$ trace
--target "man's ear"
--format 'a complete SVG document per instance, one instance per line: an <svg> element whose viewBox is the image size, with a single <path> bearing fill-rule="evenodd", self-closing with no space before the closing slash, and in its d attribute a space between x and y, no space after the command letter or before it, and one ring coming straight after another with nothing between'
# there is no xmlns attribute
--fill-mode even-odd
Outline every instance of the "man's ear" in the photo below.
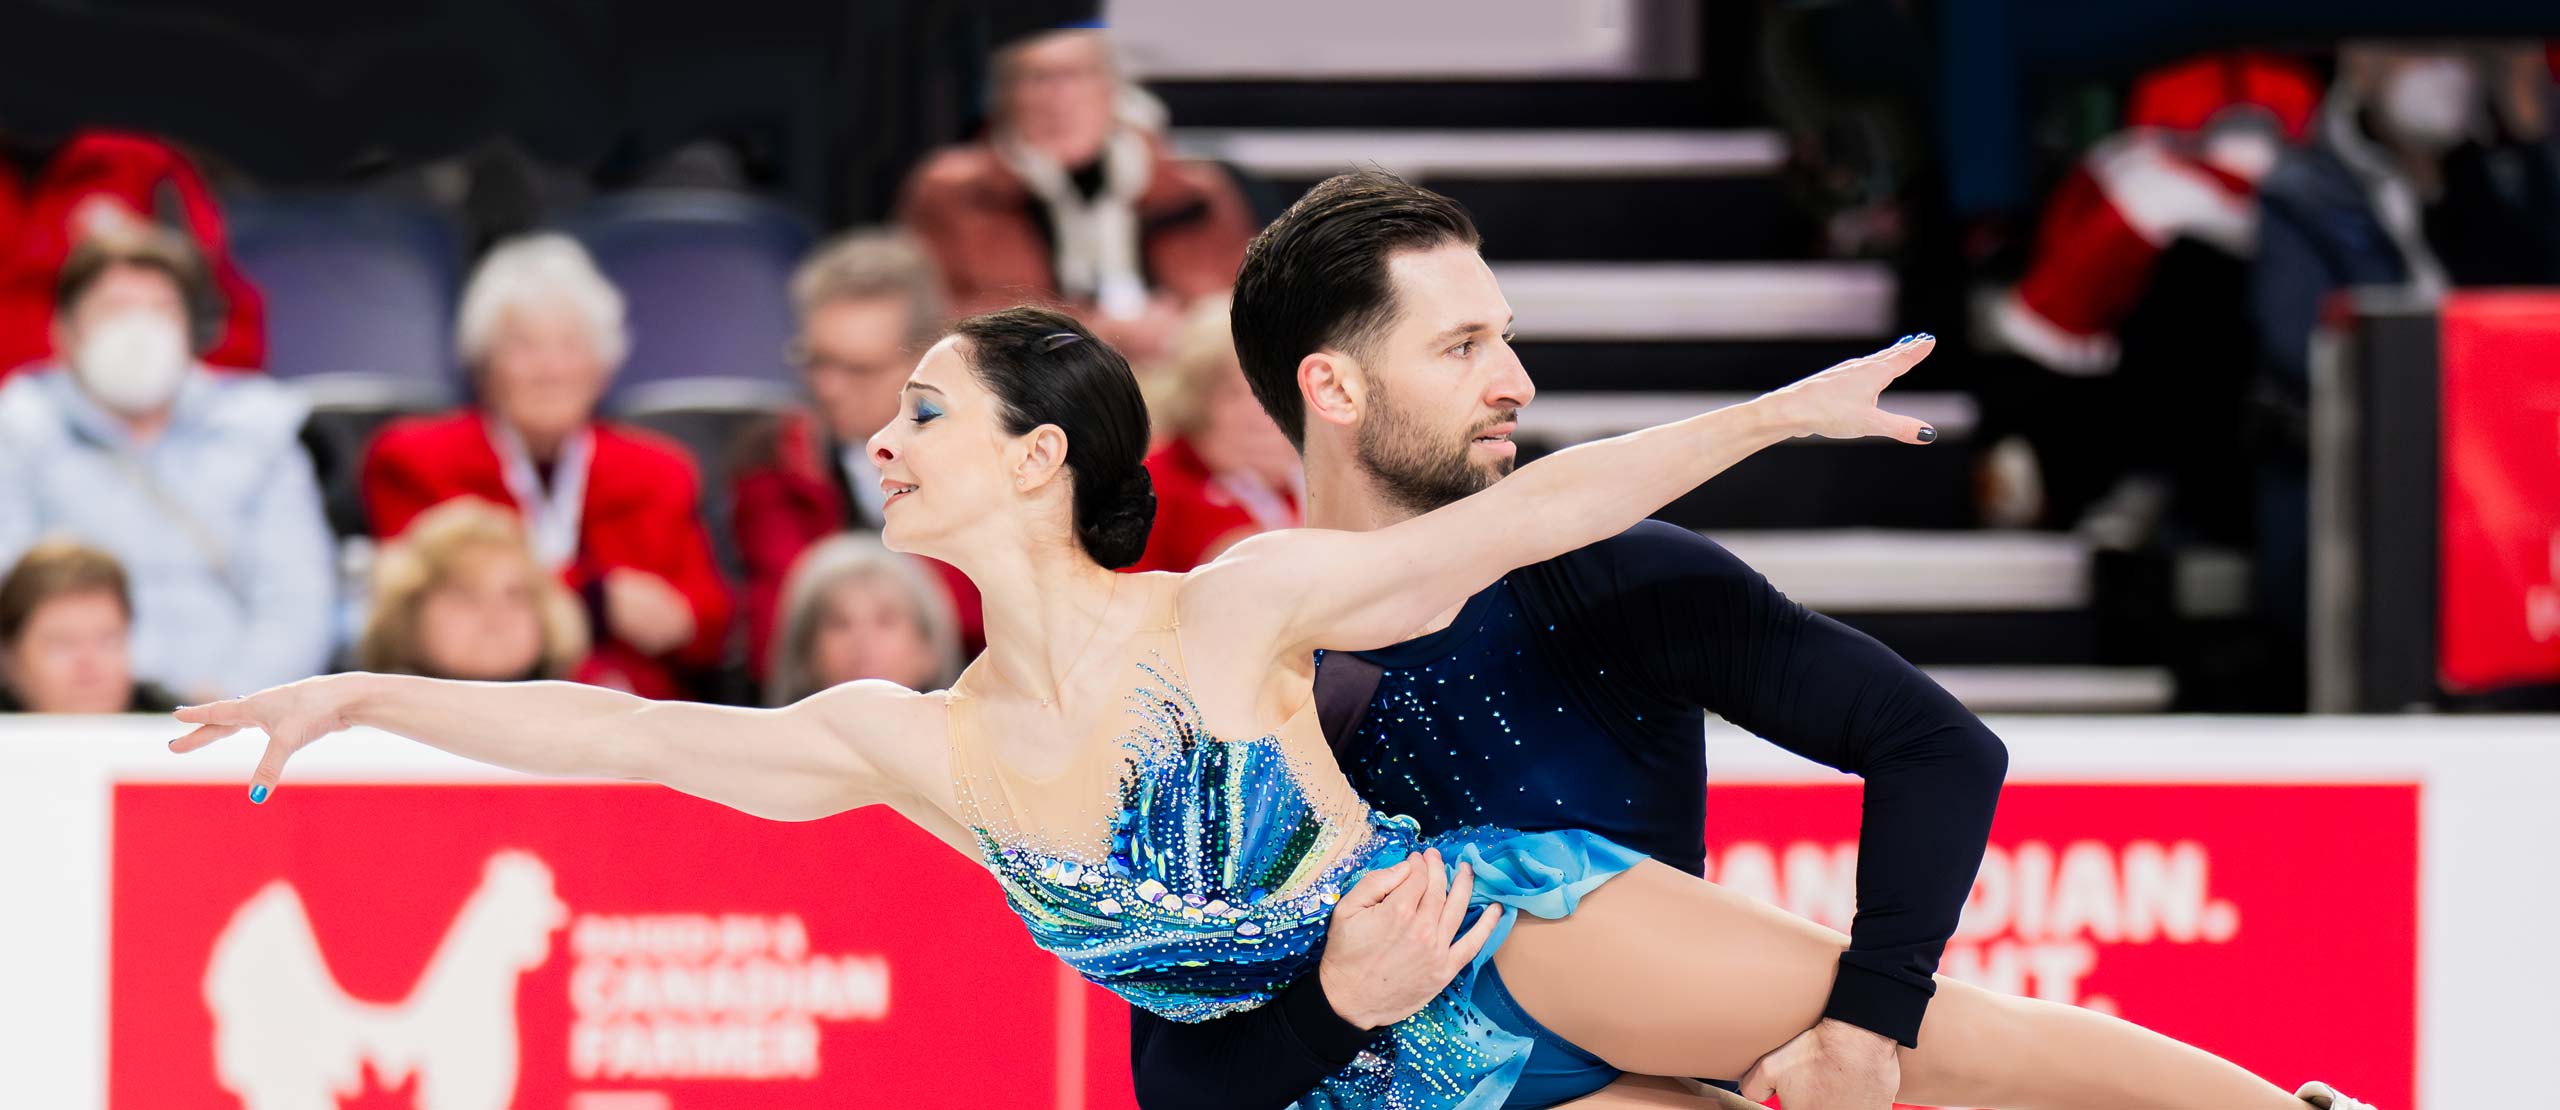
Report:
<svg viewBox="0 0 2560 1110"><path fill-rule="evenodd" d="M1304 357L1297 368L1297 378L1306 410L1305 421L1310 431L1318 422L1347 427L1357 423L1366 406L1367 381L1364 371L1357 360L1338 352L1321 349Z"/></svg>

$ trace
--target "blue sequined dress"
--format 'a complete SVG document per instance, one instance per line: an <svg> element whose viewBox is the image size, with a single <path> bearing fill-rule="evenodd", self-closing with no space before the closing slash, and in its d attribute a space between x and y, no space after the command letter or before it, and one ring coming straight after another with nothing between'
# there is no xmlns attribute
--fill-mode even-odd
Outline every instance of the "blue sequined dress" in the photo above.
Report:
<svg viewBox="0 0 2560 1110"><path fill-rule="evenodd" d="M1179 672L1180 647L1167 596L1158 628L1133 644L1128 714L1114 736L1082 748L1062 767L1027 772L974 726L970 674L951 690L950 738L956 800L990 870L1036 942L1089 980L1173 1021L1200 1021L1265 1004L1316 965L1332 905L1360 876L1436 845L1450 868L1467 861L1476 875L1472 903L1503 916L1491 941L1450 987L1299 1104L1311 1108L1477 1109L1503 1106L1531 1049L1530 1039L1499 1027L1468 1000L1476 978L1520 912L1560 919L1586 894L1644 857L1594 834L1470 828L1422 838L1410 818L1378 816L1354 793L1333 763L1310 704L1270 734L1243 741L1210 736Z"/></svg>

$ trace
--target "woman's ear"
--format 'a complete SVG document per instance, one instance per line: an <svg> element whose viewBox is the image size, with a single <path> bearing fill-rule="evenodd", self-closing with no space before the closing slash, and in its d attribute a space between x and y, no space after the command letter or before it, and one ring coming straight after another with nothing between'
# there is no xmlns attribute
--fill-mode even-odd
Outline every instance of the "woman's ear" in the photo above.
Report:
<svg viewBox="0 0 2560 1110"><path fill-rule="evenodd" d="M1306 410L1306 424L1310 429L1319 421L1345 427L1356 424L1365 403L1366 384L1357 361L1336 352L1319 350L1304 357L1298 367L1297 378Z"/></svg>
<svg viewBox="0 0 2560 1110"><path fill-rule="evenodd" d="M1065 432L1053 424L1043 424L1018 437L1013 468L1014 481L1018 492L1026 492L1040 488L1057 477L1065 466L1067 446Z"/></svg>

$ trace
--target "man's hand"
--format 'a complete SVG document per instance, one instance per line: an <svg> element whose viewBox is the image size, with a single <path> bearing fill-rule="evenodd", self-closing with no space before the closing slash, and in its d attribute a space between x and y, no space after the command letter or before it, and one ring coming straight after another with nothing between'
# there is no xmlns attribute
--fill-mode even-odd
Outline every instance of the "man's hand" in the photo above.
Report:
<svg viewBox="0 0 2560 1110"><path fill-rule="evenodd" d="M1757 1061L1738 1082L1743 1096L1763 1103L1774 1093L1787 1110L1888 1110L1899 1087L1899 1062L1896 1043L1890 1038L1844 1022L1827 1018Z"/></svg>
<svg viewBox="0 0 2560 1110"><path fill-rule="evenodd" d="M1472 868L1462 862L1452 882L1436 848L1364 876L1337 903L1317 973L1326 997L1339 1017L1363 1029L1378 1029L1414 1014L1441 992L1486 943L1501 918L1490 906L1465 936L1458 936L1472 889Z"/></svg>

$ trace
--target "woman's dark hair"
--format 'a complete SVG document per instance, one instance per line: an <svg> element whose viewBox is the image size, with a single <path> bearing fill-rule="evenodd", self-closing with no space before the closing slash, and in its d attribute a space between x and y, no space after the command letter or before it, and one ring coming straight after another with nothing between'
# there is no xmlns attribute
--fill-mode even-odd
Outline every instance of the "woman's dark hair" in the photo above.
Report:
<svg viewBox="0 0 2560 1110"><path fill-rule="evenodd" d="M1017 307L961 319L950 330L967 341L966 359L977 377L999 400L1007 433L1018 436L1046 423L1064 431L1067 445L1066 466L1072 475L1075 530L1080 544L1099 565L1117 569L1136 562L1146 547L1156 504L1150 476L1142 465L1151 435L1142 393L1126 359L1068 315L1043 308Z"/></svg>
<svg viewBox="0 0 2560 1110"><path fill-rule="evenodd" d="M1250 242L1233 291L1231 328L1239 362L1258 401L1297 447L1304 449L1304 407L1297 380L1297 368L1306 355L1328 347L1360 356L1394 322L1397 305L1387 273L1388 260L1396 253L1454 243L1480 247L1481 238L1466 211L1451 199L1373 169L1338 175L1316 185Z"/></svg>

